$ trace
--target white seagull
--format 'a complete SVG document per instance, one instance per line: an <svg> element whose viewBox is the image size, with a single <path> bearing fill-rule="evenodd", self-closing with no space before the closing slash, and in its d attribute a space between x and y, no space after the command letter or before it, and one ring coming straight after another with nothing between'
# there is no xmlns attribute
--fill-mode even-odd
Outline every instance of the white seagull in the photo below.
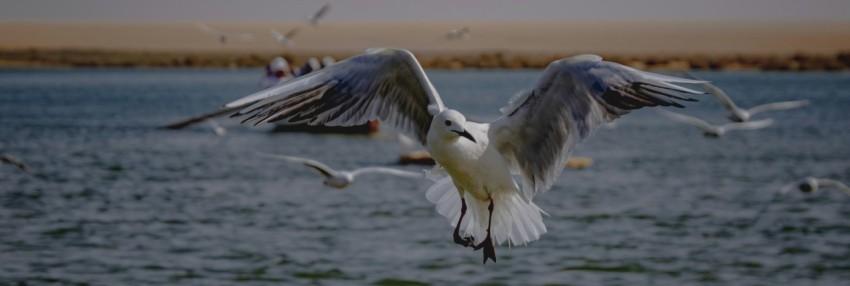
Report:
<svg viewBox="0 0 850 286"><path fill-rule="evenodd" d="M315 27L319 25L319 21L326 15L330 8L330 4L326 3L318 10L312 15L308 18L308 22L313 26Z"/></svg>
<svg viewBox="0 0 850 286"><path fill-rule="evenodd" d="M542 210L531 201L534 195L550 188L562 170L575 145L593 134L599 125L643 106L682 106L670 99L693 100L679 93L702 93L672 83L699 83L703 81L683 79L640 71L620 64L604 61L597 55L580 55L552 62L545 70L533 90L517 93L501 111L503 116L490 123L469 122L462 113L445 107L439 95L412 53L404 49L368 49L365 54L353 57L307 75L229 103L224 106L250 105L232 116L247 116L243 123L259 124L276 121L334 126L347 126L361 124L376 118L422 143L448 176L436 182L425 195L454 227L454 242L477 250L483 248L485 264L488 259L496 261L494 244L506 242L517 245L537 240L547 230L542 220ZM472 216L464 219L468 206ZM515 181L512 174L518 174L519 181ZM474 242L480 237L486 237L479 243ZM468 236L460 237L460 229Z"/></svg>
<svg viewBox="0 0 850 286"><path fill-rule="evenodd" d="M219 39L221 44L225 44L232 39L247 41L253 40L253 34L247 33L228 33L217 30L202 23L198 22L196 24L198 28L202 31Z"/></svg>
<svg viewBox="0 0 850 286"><path fill-rule="evenodd" d="M447 40L453 40L468 39L470 31L467 27L462 27L464 28L450 30L446 35Z"/></svg>
<svg viewBox="0 0 850 286"><path fill-rule="evenodd" d="M780 193L784 194L794 189L798 189L804 193L813 193L822 188L832 188L842 192L846 195L850 196L850 187L849 187L841 182L829 179L817 178L811 177L807 177L802 180L798 182L791 183L787 185L780 189Z"/></svg>
<svg viewBox="0 0 850 286"><path fill-rule="evenodd" d="M279 43L286 46L287 47L291 47L292 43L292 40L299 30L299 27L296 27L291 29L286 33L284 34L275 29L271 29L270 32L273 38Z"/></svg>
<svg viewBox="0 0 850 286"><path fill-rule="evenodd" d="M702 130L704 135L707 137L719 137L729 131L736 130L754 130L768 127L774 123L773 119L767 119L755 121L729 123L722 125L713 125L701 119L686 115L665 110L660 110L664 114L671 119L694 126Z"/></svg>
<svg viewBox="0 0 850 286"><path fill-rule="evenodd" d="M348 171L340 170L335 170L320 162L314 160L291 156L278 155L258 152L259 155L272 158L283 160L290 162L302 164L315 170L325 177L324 184L335 188L342 189L346 187L353 182L356 176L369 173L373 173L386 174L404 177L415 178L424 178L425 174L384 167L364 167Z"/></svg>
<svg viewBox="0 0 850 286"><path fill-rule="evenodd" d="M767 111L792 109L802 107L807 105L811 102L807 100L789 101L777 102L759 105L748 109L744 109L737 106L727 94L720 88L708 82L701 83L701 85L708 93L712 95L726 108L729 113L727 117L732 121L737 122L747 122L755 114ZM688 73L686 73L690 78L698 79Z"/></svg>

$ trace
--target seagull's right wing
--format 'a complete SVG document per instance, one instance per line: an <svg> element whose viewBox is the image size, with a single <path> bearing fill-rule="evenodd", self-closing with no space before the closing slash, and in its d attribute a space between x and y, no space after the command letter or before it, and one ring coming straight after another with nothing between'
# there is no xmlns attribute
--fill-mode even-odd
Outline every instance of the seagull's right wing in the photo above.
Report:
<svg viewBox="0 0 850 286"><path fill-rule="evenodd" d="M703 81L689 80L645 72L615 63L603 61L601 57L593 55L580 55L552 62L545 70L532 91L518 94L509 103L507 107L501 109L503 116L491 124L488 135L490 142L487 148L494 148L523 177L522 190L526 199L532 198L535 192L550 188L558 174L562 171L575 144L590 136L600 124L610 121L635 109L647 106L682 106L671 99L693 100L679 93L701 94L698 92L672 83L702 83Z"/></svg>
<svg viewBox="0 0 850 286"><path fill-rule="evenodd" d="M309 20L313 25L317 25L319 20L324 17L324 16L328 11L330 7L330 3L327 3L324 5L309 18Z"/></svg>
<svg viewBox="0 0 850 286"><path fill-rule="evenodd" d="M290 156L278 155L260 152L257 152L257 154L262 156L288 161L288 162L299 163L314 169L326 177L332 177L335 172L334 170L322 163L314 160L303 158Z"/></svg>
<svg viewBox="0 0 850 286"><path fill-rule="evenodd" d="M350 172L355 176L366 173L377 173L393 175L412 178L425 178L425 172L414 172L384 167L366 167L362 168L358 168Z"/></svg>
<svg viewBox="0 0 850 286"><path fill-rule="evenodd" d="M661 109L661 113L674 120L694 126L706 132L716 132L716 127L712 125L701 119L687 115L679 113L669 111Z"/></svg>
<svg viewBox="0 0 850 286"><path fill-rule="evenodd" d="M838 181L827 179L817 179L818 181L818 185L821 187L834 188L840 191L849 196L850 196L850 187Z"/></svg>
<svg viewBox="0 0 850 286"><path fill-rule="evenodd" d="M379 118L396 129L424 144L433 116L445 108L441 99L415 58L409 51L400 49L370 49L365 54L353 57L301 77L294 79L227 104L224 107L252 104L231 117L250 115L241 122L257 125L268 122L280 121L292 124L301 124L335 126L348 126L366 123L369 120Z"/></svg>
<svg viewBox="0 0 850 286"><path fill-rule="evenodd" d="M200 30L208 34L216 36L220 36L224 35L224 33L208 26L208 25L198 22L197 21L196 25Z"/></svg>
<svg viewBox="0 0 850 286"><path fill-rule="evenodd" d="M271 30L270 28L270 33L276 41L280 42L286 40L286 38L282 33L277 30L273 28Z"/></svg>
<svg viewBox="0 0 850 286"><path fill-rule="evenodd" d="M738 122L730 123L718 127L727 131L734 130L751 130L765 128L770 126L774 123L774 119L762 119L764 120L742 122Z"/></svg>
<svg viewBox="0 0 850 286"><path fill-rule="evenodd" d="M751 115L754 114L766 111L777 110L783 110L797 108L808 105L810 103L809 100L801 100L797 101L788 101L771 103L759 105L752 108L748 109L748 111Z"/></svg>

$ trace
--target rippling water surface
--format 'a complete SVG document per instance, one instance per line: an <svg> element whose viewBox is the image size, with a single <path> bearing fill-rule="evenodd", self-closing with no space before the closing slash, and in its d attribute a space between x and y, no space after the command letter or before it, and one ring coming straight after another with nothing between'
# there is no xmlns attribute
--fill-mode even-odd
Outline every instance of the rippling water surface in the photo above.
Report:
<svg viewBox="0 0 850 286"><path fill-rule="evenodd" d="M794 192L777 200L754 226L749 223L781 185L811 175L850 182L850 73L697 73L715 82L745 106L778 100L811 99L807 108L760 115L777 119L774 127L754 132L731 133L720 139L706 139L696 129L667 120L651 109L627 114L613 129L603 128L573 154L595 159L588 170L567 170L550 191L534 199L551 216L544 218L549 230L540 240L521 247L497 247L498 263L481 266L481 255L451 242L451 227L423 197L429 182L382 176L365 176L343 191L325 188L311 170L255 156L257 151L313 157L339 168L392 164L402 149L389 131L373 136L271 134L264 128L239 127L236 121L222 118L216 120L229 129L226 137L217 137L205 123L178 132L156 127L215 107L255 91L261 70L122 69L74 70L0 70L0 151L25 160L37 174L33 178L8 165L0 165L0 284L55 285L266 285L271 284L374 285L528 285L551 284L598 285L838 285L850 282L850 198L830 190L809 195ZM447 104L476 118L492 119L515 91L532 86L540 71L428 71ZM683 111L719 123L724 120L721 106L706 95ZM423 167L402 167L415 172Z"/></svg>

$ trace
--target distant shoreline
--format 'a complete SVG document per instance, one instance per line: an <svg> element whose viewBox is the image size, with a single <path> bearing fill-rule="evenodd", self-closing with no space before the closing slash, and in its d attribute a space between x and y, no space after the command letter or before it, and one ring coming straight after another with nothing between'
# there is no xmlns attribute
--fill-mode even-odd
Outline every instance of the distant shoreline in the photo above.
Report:
<svg viewBox="0 0 850 286"><path fill-rule="evenodd" d="M261 67L273 56L284 55L297 66L309 57L330 55L340 59L362 53L365 49L375 47L393 47L411 50L426 68L542 68L555 59L577 54L592 53L601 55L607 59L641 68L732 70L739 69L768 70L849 70L850 22L627 22L605 21L507 22L325 22L316 28L302 22L206 22L202 24L227 33L252 34L252 39L221 42L219 37L203 31L196 22L0 22L0 67ZM281 45L270 35L272 29L284 32L299 29L290 45ZM447 31L466 26L470 32L467 39L447 39Z"/></svg>
<svg viewBox="0 0 850 286"><path fill-rule="evenodd" d="M267 53L232 52L140 51L85 49L30 49L0 49L0 68L114 68L118 67L197 68L234 68L263 67L273 56L284 56L295 66L301 65L310 57L332 56L340 60L356 54L340 52L332 53L315 52L293 53ZM789 71L850 71L850 50L831 55L798 53L782 55L632 55L601 54L607 60L617 62L641 69L692 70L766 70ZM490 52L472 53L416 53L424 68L449 69L464 69L468 68L487 69L543 69L550 61L573 55L568 53L558 54Z"/></svg>

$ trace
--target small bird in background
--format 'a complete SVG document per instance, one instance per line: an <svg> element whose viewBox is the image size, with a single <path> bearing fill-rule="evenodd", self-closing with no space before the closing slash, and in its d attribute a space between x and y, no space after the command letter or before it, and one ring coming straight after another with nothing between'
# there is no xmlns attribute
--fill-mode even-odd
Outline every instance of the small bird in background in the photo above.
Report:
<svg viewBox="0 0 850 286"><path fill-rule="evenodd" d="M720 88L708 82L706 82L701 84L701 85L708 93L712 95L727 109L729 113L727 116L731 121L738 122L748 122L753 115L767 111L794 109L808 105L811 101L807 100L789 101L777 102L759 105L748 109L744 109L737 106L727 94ZM689 77L695 79L699 79L687 72L685 74Z"/></svg>
<svg viewBox="0 0 850 286"><path fill-rule="evenodd" d="M308 22L313 26L316 27L319 25L319 21L327 14L330 8L330 5L331 4L327 3L324 5L311 16L308 18Z"/></svg>
<svg viewBox="0 0 850 286"><path fill-rule="evenodd" d="M8 163L16 166L22 171L32 176L34 173L32 169L27 165L20 160L10 155L7 155L3 154L5 155L0 155L0 164Z"/></svg>
<svg viewBox="0 0 850 286"><path fill-rule="evenodd" d="M275 29L271 29L270 32L273 38L279 43L287 47L291 47L294 36L298 34L299 28L300 27L296 27L291 29L286 33L284 34Z"/></svg>
<svg viewBox="0 0 850 286"><path fill-rule="evenodd" d="M446 35L447 40L464 40L469 38L469 34L470 32L468 28L466 27L462 27L464 28L450 30Z"/></svg>
<svg viewBox="0 0 850 286"><path fill-rule="evenodd" d="M803 180L786 185L780 189L780 194L784 194L794 189L798 189L804 193L813 193L817 191L821 188L831 188L840 191L846 195L850 196L850 187L849 187L841 182L829 179L817 178L811 177L807 177L803 179Z"/></svg>
<svg viewBox="0 0 850 286"><path fill-rule="evenodd" d="M210 118L206 120L215 134L221 137L225 136L227 133L226 129L217 123L214 119Z"/></svg>
<svg viewBox="0 0 850 286"><path fill-rule="evenodd" d="M217 30L202 23L198 22L196 24L199 29L204 32L210 35L214 36L218 38L221 44L225 44L233 39L237 40L248 41L253 40L253 34L247 33L228 33Z"/></svg>
<svg viewBox="0 0 850 286"><path fill-rule="evenodd" d="M736 130L752 130L766 128L774 123L773 119L766 119L757 121L741 122L735 122L717 126L710 124L703 120L698 118L686 115L665 110L660 110L664 115L674 120L694 126L702 130L705 137L717 138L729 131Z"/></svg>
<svg viewBox="0 0 850 286"><path fill-rule="evenodd" d="M425 178L425 172L419 173L384 167L364 167L348 171L344 170L335 170L320 162L311 159L258 152L257 154L266 157L283 160L294 163L300 163L317 171L325 178L323 182L325 185L339 189L345 188L352 183L357 176L364 174L374 173L379 174L386 174L411 178Z"/></svg>

